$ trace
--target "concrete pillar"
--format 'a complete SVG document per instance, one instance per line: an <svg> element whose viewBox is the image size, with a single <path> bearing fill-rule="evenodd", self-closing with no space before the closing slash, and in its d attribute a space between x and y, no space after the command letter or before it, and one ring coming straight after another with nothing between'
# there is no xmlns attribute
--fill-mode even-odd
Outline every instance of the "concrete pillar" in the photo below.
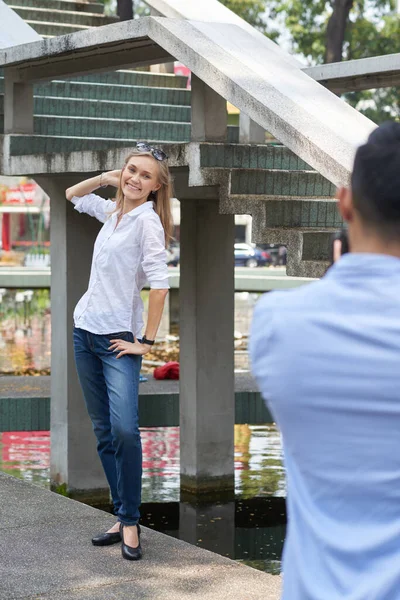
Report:
<svg viewBox="0 0 400 600"><path fill-rule="evenodd" d="M219 215L217 201L199 201L181 200L180 333L180 440L181 489L183 493L197 494L234 493L234 422L235 412L234 389L234 251L234 215Z"/></svg>
<svg viewBox="0 0 400 600"><path fill-rule="evenodd" d="M179 538L189 543L233 559L235 558L235 503L233 501L223 504L192 504L180 501L179 526Z"/></svg>
<svg viewBox="0 0 400 600"><path fill-rule="evenodd" d="M265 144L265 130L259 125L255 122L247 115L242 112L240 113L239 132L239 142L245 144Z"/></svg>
<svg viewBox="0 0 400 600"><path fill-rule="evenodd" d="M17 82L15 72L9 68L4 70L5 87L4 104L4 133L17 133L26 134L33 133L34 129L33 116L33 83Z"/></svg>
<svg viewBox="0 0 400 600"><path fill-rule="evenodd" d="M192 122L191 139L195 142L207 141L212 142L222 142L227 140L227 109L226 100L192 73L191 83L192 95L191 94L192 114Z"/></svg>
<svg viewBox="0 0 400 600"><path fill-rule="evenodd" d="M87 290L94 241L101 224L93 218L75 211L72 204L65 199L64 190L83 178L81 175L74 180L70 177L39 177L34 179L50 195L51 219L51 301L52 323L51 391L51 488L70 497L95 505L104 505L109 503L109 490L96 449L96 441L86 409L75 368L72 339L73 327L73 310L80 297Z"/></svg>

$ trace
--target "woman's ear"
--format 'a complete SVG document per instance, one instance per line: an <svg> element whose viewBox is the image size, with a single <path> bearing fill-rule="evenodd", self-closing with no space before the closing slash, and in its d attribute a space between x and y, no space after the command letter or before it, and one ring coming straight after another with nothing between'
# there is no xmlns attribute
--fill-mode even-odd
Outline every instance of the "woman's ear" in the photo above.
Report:
<svg viewBox="0 0 400 600"><path fill-rule="evenodd" d="M160 182L159 185L158 183L152 191L154 192L152 193L154 193L158 191L161 187L161 186Z"/></svg>

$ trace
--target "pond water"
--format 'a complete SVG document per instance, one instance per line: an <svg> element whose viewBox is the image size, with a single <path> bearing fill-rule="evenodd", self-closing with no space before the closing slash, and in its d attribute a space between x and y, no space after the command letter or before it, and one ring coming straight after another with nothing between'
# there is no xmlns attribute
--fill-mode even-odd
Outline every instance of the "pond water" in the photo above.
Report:
<svg viewBox="0 0 400 600"><path fill-rule="evenodd" d="M280 560L286 525L285 499L286 491L279 433L274 425L253 426L247 425L235 425L235 502L194 505L180 502L179 481L179 428L142 428L143 458L143 490L142 519L143 524L270 573L280 573ZM51 339L50 290L10 290L0 289L0 375L50 374ZM41 486L49 487L50 432L0 432L0 470ZM235 367L237 371L248 370L247 339L254 306L260 294L235 293ZM151 357L153 361L179 360L179 339L168 339L169 329L168 311L166 309L159 332L160 338L168 341L160 345L159 355ZM144 370L151 371L155 365L150 363Z"/></svg>
<svg viewBox="0 0 400 600"><path fill-rule="evenodd" d="M286 525L285 498L286 492L280 437L274 424L253 426L249 425L235 425L235 502L194 505L180 502L179 481L179 428L142 428L143 458L143 489L142 520L143 524L173 536L241 561L253 567L273 573L280 573L280 560ZM0 432L0 470L41 486L49 488L50 440L49 432Z"/></svg>

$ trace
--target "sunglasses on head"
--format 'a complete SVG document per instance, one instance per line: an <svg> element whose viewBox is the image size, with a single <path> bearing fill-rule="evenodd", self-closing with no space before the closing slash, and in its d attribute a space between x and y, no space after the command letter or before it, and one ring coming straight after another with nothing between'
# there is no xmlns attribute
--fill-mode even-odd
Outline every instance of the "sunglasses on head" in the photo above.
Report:
<svg viewBox="0 0 400 600"><path fill-rule="evenodd" d="M162 161L167 159L168 157L161 149L155 148L148 144L144 142L138 142L136 145L137 150L141 152L150 152L155 159L159 161Z"/></svg>

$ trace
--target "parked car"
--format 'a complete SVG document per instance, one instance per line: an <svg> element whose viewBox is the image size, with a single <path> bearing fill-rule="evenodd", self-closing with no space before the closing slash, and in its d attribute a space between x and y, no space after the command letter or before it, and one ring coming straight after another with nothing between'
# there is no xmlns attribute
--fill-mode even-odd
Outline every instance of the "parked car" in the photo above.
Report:
<svg viewBox="0 0 400 600"><path fill-rule="evenodd" d="M286 260L287 250L285 246L281 244L260 244L260 249L264 250L271 255L271 264L275 266L286 266Z"/></svg>
<svg viewBox="0 0 400 600"><path fill-rule="evenodd" d="M266 251L246 243L237 243L234 245L235 265L238 266L246 266L250 268L254 268L259 266L263 266L271 264L271 255Z"/></svg>

